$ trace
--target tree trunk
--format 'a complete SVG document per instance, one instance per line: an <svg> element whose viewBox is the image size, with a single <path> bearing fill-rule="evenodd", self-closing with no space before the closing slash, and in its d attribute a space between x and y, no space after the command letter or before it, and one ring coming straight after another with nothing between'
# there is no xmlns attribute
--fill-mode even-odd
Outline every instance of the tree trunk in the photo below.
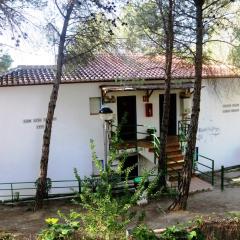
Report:
<svg viewBox="0 0 240 240"><path fill-rule="evenodd" d="M165 187L166 187L166 147L168 131L169 120L170 102L171 83L172 75L172 66L173 44L174 39L173 24L173 20L174 22L173 15L174 2L173 0L169 0L169 6L167 20L165 25L164 23L164 29L166 37L166 42L165 65L165 88L163 108L163 116L161 124L160 135L160 147L159 151L160 151L158 163L158 188Z"/></svg>
<svg viewBox="0 0 240 240"><path fill-rule="evenodd" d="M201 91L202 79L202 68L203 58L202 54L203 50L203 8L204 0L194 0L195 5L196 9L196 44L195 67L195 80L194 87L193 104L191 118L190 127L188 136L187 141L187 145L185 157L185 161L182 173L182 177L179 186L179 194L173 203L169 206L169 210L186 210L190 184L191 180L194 155L195 151L196 141L198 126L198 122L200 110Z"/></svg>
<svg viewBox="0 0 240 240"><path fill-rule="evenodd" d="M52 124L55 110L56 104L58 97L58 93L62 75L62 71L64 59L64 52L65 42L68 25L70 18L75 2L74 0L70 0L67 7L67 11L64 17L64 21L62 31L60 35L60 40L58 49L57 68L56 75L52 90L48 107L48 110L43 137L42 154L40 164L40 174L36 192L35 210L41 209L43 206L43 201L46 194L47 177L48 165L50 145L52 128Z"/></svg>

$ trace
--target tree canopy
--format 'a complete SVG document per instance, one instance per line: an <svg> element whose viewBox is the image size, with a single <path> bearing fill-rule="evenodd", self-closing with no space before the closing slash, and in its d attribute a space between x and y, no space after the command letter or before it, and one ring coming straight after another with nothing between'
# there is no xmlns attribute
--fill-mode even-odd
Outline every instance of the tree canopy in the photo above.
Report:
<svg viewBox="0 0 240 240"><path fill-rule="evenodd" d="M11 65L11 64L13 61L10 55L8 54L4 54L0 55L0 73L4 72L4 71L8 70L8 69Z"/></svg>

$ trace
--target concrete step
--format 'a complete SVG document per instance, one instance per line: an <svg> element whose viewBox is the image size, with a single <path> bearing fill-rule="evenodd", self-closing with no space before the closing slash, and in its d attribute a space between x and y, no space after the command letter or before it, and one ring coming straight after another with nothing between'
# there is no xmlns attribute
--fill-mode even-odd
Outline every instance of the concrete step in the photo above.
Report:
<svg viewBox="0 0 240 240"><path fill-rule="evenodd" d="M178 145L174 145L176 146L168 146L166 147L166 151L167 153L179 150L181 150L180 146Z"/></svg>
<svg viewBox="0 0 240 240"><path fill-rule="evenodd" d="M168 180L168 181L172 183L172 182L176 183L175 182L177 183L178 181L178 177L179 179L178 175L169 175Z"/></svg>
<svg viewBox="0 0 240 240"><path fill-rule="evenodd" d="M169 147L176 146L180 146L179 142L177 141L175 142L168 142L166 145L167 149Z"/></svg>
<svg viewBox="0 0 240 240"><path fill-rule="evenodd" d="M168 152L167 153L167 154L169 157L178 155L182 154L182 151L179 149L174 149Z"/></svg>
<svg viewBox="0 0 240 240"><path fill-rule="evenodd" d="M167 161L171 161L172 160L173 161L184 160L184 156L181 154L173 156L169 155L171 156L167 155Z"/></svg>
<svg viewBox="0 0 240 240"><path fill-rule="evenodd" d="M176 172L182 170L183 165L182 167L182 165L177 165L179 166L172 166L174 167L170 166L172 167L168 166L167 170L169 175L171 175L173 172L175 175Z"/></svg>
<svg viewBox="0 0 240 240"><path fill-rule="evenodd" d="M181 153L181 149L179 145L174 145L170 146L167 146L166 149L166 153L176 152ZM153 149L152 147L147 150L150 152L154 152L154 147Z"/></svg>
<svg viewBox="0 0 240 240"><path fill-rule="evenodd" d="M168 136L167 139L169 141L178 141L178 136L174 135L170 136Z"/></svg>
<svg viewBox="0 0 240 240"><path fill-rule="evenodd" d="M182 168L184 164L184 160L179 160L181 161L170 161L167 163L167 167L168 166L172 168L177 167L181 167Z"/></svg>

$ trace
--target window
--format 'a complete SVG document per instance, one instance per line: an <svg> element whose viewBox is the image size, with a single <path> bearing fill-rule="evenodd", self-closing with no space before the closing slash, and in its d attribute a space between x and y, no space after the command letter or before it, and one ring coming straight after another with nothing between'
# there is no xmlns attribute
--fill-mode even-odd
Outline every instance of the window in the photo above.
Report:
<svg viewBox="0 0 240 240"><path fill-rule="evenodd" d="M91 97L90 99L89 97L90 111L90 115L94 115L98 114L101 106L101 98L99 97Z"/></svg>

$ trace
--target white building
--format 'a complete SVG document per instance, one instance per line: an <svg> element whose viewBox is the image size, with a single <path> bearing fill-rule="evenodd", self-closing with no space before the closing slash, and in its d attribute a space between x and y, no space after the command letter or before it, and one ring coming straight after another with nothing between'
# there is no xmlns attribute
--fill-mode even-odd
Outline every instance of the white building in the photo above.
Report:
<svg viewBox="0 0 240 240"><path fill-rule="evenodd" d="M53 127L50 154L48 175L52 180L73 179L73 168L77 168L79 173L82 177L94 174L90 148L90 138L96 142L96 151L100 159L104 159L103 132L103 124L98 115L102 99L114 111L116 125L126 111L128 113L129 125L145 125L137 127L137 131L146 133L146 128L155 127L159 136L162 104L162 96L164 92L163 67L163 58L149 58L138 55L120 56L100 55L90 63L63 77L56 109ZM35 181L38 176L44 125L44 119L46 115L54 74L53 66L19 66L0 77L0 182L29 181ZM237 74L223 66L209 66L204 68L204 77L202 94L200 120L197 145L201 154L215 160L215 168L219 169L221 165L228 166L239 165L240 151L240 130L239 126L240 114L239 110L240 96ZM192 91L194 72L194 67L179 60L175 60L173 73L170 122L169 135L178 135L178 122L191 111L191 98L187 98ZM133 160L139 163L136 173L141 174L143 168L155 166L148 150L143 149L143 153ZM137 136L131 133L130 135L121 135L126 139L133 139ZM213 84L222 91L214 92ZM145 138L145 134L137 134L138 138Z"/></svg>

